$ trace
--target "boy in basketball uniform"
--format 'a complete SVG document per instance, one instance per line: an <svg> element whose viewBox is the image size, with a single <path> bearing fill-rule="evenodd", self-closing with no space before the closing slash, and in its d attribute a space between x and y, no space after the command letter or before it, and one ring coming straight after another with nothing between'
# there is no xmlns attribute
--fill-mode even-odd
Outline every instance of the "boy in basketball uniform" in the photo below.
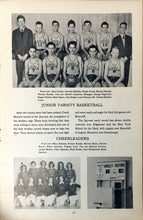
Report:
<svg viewBox="0 0 143 220"><path fill-rule="evenodd" d="M68 23L68 33L65 37L64 42L65 40L65 49L67 54L71 53L69 51L68 45L71 41L74 42L72 41L76 42L76 46L75 53L76 55L79 50L80 44L80 38L79 34L75 32L75 27L76 25L74 21L72 20L71 19Z"/></svg>
<svg viewBox="0 0 143 220"><path fill-rule="evenodd" d="M83 83L83 87L101 87L101 82L98 81L101 79L102 67L101 61L100 61L96 58L97 50L95 45L91 45L89 48L89 53L90 57L89 59L85 61L84 66L84 78L85 82Z"/></svg>
<svg viewBox="0 0 143 220"><path fill-rule="evenodd" d="M49 41L54 43L56 47L55 50L55 55L61 59L62 60L65 54L64 53L63 49L64 43L64 39L63 35L59 32L59 22L55 20L53 21L52 22L52 28L53 32L49 35Z"/></svg>
<svg viewBox="0 0 143 220"><path fill-rule="evenodd" d="M55 55L55 51L56 47L54 43L53 42L49 42L47 46L48 53L49 53L48 57L46 57L43 61L43 69L44 79L46 79L42 82L41 87L60 87L61 85L61 83L59 77L60 72L61 68L61 63L60 59L56 56Z"/></svg>
<svg viewBox="0 0 143 220"><path fill-rule="evenodd" d="M36 32L33 36L33 45L35 46L36 50L36 56L41 59L43 59L47 56L46 51L46 46L48 43L48 37L43 31L43 23L39 21L37 21L35 25L36 31Z"/></svg>
<svg viewBox="0 0 143 220"><path fill-rule="evenodd" d="M87 20L85 22L84 20L83 31L83 32L81 36L81 51L82 49L81 53L82 59L85 60L89 58L88 49L90 45L96 45L96 35L92 30L91 32L91 28L92 24L91 21Z"/></svg>
<svg viewBox="0 0 143 220"><path fill-rule="evenodd" d="M113 47L115 48L112 48L111 54L111 58L106 62L105 67L105 73L104 77L105 81L105 85L103 86L112 87L124 87L124 84L122 82L124 78L124 64L122 60L118 58L119 56L119 49L117 47Z"/></svg>
<svg viewBox="0 0 143 220"><path fill-rule="evenodd" d="M64 57L64 67L63 74L65 81L63 83L62 87L81 87L81 79L83 66L82 62L81 57L75 54L76 52L76 43L75 41L71 41L70 43L69 41L68 47L70 54Z"/></svg>
<svg viewBox="0 0 143 220"><path fill-rule="evenodd" d="M103 22L101 25L101 32L97 34L97 46L99 51L98 56L98 57L101 61L105 61L109 59L109 54L111 50L112 42L112 34L108 31L109 27L109 24L107 22Z"/></svg>
<svg viewBox="0 0 143 220"><path fill-rule="evenodd" d="M36 49L33 47L31 47L29 51L30 58L29 59L25 61L25 78L19 85L19 87L40 87L40 80L39 80L41 75L42 69L42 63L40 59L36 57Z"/></svg>

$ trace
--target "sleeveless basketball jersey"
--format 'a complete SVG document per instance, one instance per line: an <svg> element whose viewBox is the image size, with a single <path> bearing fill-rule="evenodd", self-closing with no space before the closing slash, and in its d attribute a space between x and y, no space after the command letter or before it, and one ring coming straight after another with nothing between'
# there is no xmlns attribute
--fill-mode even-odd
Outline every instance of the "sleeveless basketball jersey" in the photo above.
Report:
<svg viewBox="0 0 143 220"><path fill-rule="evenodd" d="M55 34L51 34L51 42L53 42L55 44L56 48L60 48L61 44L62 37L61 33L57 33L59 34L56 36L53 35Z"/></svg>
<svg viewBox="0 0 143 220"><path fill-rule="evenodd" d="M57 70L58 64L57 57L54 57L56 58L52 61L49 60L47 56L46 62L47 74L48 75L53 74L57 74Z"/></svg>
<svg viewBox="0 0 143 220"><path fill-rule="evenodd" d="M87 71L87 75L93 74L97 76L99 75L99 62L96 58L95 60L94 64L93 62L92 64L91 59L88 60Z"/></svg>
<svg viewBox="0 0 143 220"><path fill-rule="evenodd" d="M39 58L35 58L31 60L31 57L28 62L28 66L29 70L28 74L31 75L38 75L39 73Z"/></svg>
<svg viewBox="0 0 143 220"><path fill-rule="evenodd" d="M108 32L105 36L103 33L100 33L99 37L100 41L100 45L101 49L105 50L109 48L110 39L110 35Z"/></svg>
<svg viewBox="0 0 143 220"><path fill-rule="evenodd" d="M79 73L79 65L78 56L75 55L75 59L73 60L70 59L70 56L67 56L67 74L69 74L78 75Z"/></svg>
<svg viewBox="0 0 143 220"><path fill-rule="evenodd" d="M36 49L41 50L43 49L43 51L46 47L46 37L45 33L39 33L41 34L35 33L35 39L36 45Z"/></svg>
<svg viewBox="0 0 143 220"><path fill-rule="evenodd" d="M93 32L89 32L91 33L87 36L84 32L83 35L84 46L87 50L88 49L90 45L94 44L93 40L94 42L94 33Z"/></svg>
<svg viewBox="0 0 143 220"><path fill-rule="evenodd" d="M67 37L67 41L68 43L72 41L73 41L77 42L78 40L78 35L79 34L76 33L72 34L72 37L71 34L68 34Z"/></svg>
<svg viewBox="0 0 143 220"><path fill-rule="evenodd" d="M110 77L120 77L121 75L121 71L120 60L118 60L117 64L113 64L111 60L109 60L108 75Z"/></svg>

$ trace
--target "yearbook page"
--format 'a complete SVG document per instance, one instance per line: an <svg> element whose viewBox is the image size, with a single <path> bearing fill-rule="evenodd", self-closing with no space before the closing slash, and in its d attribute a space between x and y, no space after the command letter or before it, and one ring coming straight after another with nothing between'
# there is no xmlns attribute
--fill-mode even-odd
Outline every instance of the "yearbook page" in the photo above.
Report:
<svg viewBox="0 0 143 220"><path fill-rule="evenodd" d="M37 1L13 2L5 1L0 3L0 24L1 28L0 41L0 96L1 100L0 117L1 125L0 172L1 181L0 186L0 220L29 220L84 219L119 220L123 219L132 220L142 220L142 214L142 1L138 1Z"/></svg>

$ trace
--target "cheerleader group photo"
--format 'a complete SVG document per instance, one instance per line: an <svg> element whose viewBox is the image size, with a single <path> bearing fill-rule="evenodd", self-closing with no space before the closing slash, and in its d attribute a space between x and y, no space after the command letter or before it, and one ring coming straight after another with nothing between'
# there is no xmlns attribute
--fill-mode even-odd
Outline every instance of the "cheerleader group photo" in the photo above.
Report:
<svg viewBox="0 0 143 220"><path fill-rule="evenodd" d="M132 14L126 13L121 13L117 14L12 14L12 48L13 70L13 86L22 88L33 87L46 87L50 88L59 87L126 87L132 86L132 70L131 66L132 62Z"/></svg>
<svg viewBox="0 0 143 220"><path fill-rule="evenodd" d="M15 176L14 199L14 204L15 208L80 208L80 177L79 158L63 158L63 160L56 158L51 160L46 158L47 159L39 159L33 160L22 158L24 159L15 159Z"/></svg>

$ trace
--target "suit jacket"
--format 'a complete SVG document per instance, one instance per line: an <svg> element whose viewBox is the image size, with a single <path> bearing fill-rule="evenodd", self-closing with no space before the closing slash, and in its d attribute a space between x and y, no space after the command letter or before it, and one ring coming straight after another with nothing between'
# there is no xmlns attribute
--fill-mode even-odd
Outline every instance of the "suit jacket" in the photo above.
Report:
<svg viewBox="0 0 143 220"><path fill-rule="evenodd" d="M14 54L17 59L17 57L18 53L19 54L23 56L23 55L28 54L30 48L33 44L33 35L31 30L25 27L24 32L20 32L20 29L19 28L13 31L12 36L12 51Z"/></svg>
<svg viewBox="0 0 143 220"><path fill-rule="evenodd" d="M124 57L126 56L129 60L132 54L132 38L130 36L126 35L125 36L125 47L123 46L123 42L121 36L120 35L116 36L114 39L113 37L112 48L114 47L118 47L119 49L119 58Z"/></svg>

